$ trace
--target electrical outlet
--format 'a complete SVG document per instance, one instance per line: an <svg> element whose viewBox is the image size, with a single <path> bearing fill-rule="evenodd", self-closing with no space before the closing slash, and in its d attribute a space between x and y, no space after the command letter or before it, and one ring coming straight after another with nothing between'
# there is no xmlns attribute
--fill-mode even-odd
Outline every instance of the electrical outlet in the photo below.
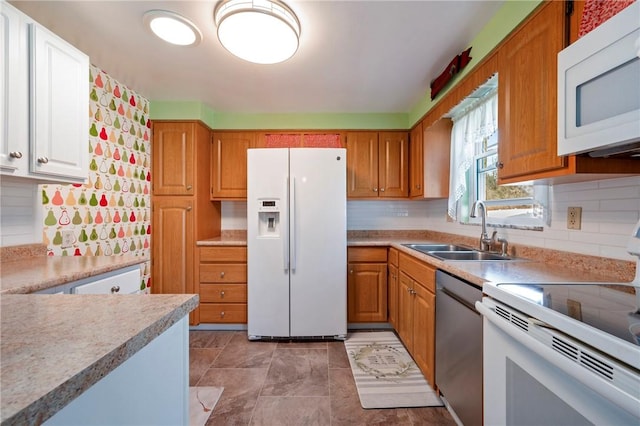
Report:
<svg viewBox="0 0 640 426"><path fill-rule="evenodd" d="M581 217L582 207L568 207L567 216L567 229L581 230Z"/></svg>
<svg viewBox="0 0 640 426"><path fill-rule="evenodd" d="M68 248L72 246L76 241L75 235L73 231L71 230L66 230L61 232L62 239L61 248Z"/></svg>

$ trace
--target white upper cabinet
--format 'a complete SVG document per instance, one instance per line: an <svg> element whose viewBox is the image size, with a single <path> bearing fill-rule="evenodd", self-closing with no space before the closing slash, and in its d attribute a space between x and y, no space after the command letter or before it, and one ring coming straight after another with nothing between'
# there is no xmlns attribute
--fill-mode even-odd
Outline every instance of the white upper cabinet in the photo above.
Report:
<svg viewBox="0 0 640 426"><path fill-rule="evenodd" d="M89 145L88 140L89 112L89 57L5 2L0 2L2 25L1 41L4 54L0 58L0 91L2 95L0 115L0 174L33 178L43 181L84 182L88 176Z"/></svg>

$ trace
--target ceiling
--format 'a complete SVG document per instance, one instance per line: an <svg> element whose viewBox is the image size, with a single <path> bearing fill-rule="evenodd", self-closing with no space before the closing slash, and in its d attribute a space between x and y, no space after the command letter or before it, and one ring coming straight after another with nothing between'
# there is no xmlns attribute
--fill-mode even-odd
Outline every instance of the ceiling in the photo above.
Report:
<svg viewBox="0 0 640 426"><path fill-rule="evenodd" d="M480 0L462 1L319 1L291 0L286 3L297 13L302 28L300 46L293 58L280 64L260 65L245 62L232 56L218 42L212 16L217 1L10 1L19 9L89 55L92 63L151 101L200 101L217 112L237 113L408 113L429 93L429 82L440 74L453 57L469 47L471 42L505 1ZM194 22L203 33L203 41L196 47L178 47L163 42L145 29L142 22L143 13L153 9L165 9L181 14Z"/></svg>

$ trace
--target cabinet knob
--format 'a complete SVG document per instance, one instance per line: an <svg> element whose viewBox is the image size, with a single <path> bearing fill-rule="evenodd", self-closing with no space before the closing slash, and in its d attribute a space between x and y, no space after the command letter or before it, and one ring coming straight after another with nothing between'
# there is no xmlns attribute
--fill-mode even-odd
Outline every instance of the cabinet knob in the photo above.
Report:
<svg viewBox="0 0 640 426"><path fill-rule="evenodd" d="M378 192L378 188L373 188L373 192Z"/></svg>
<svg viewBox="0 0 640 426"><path fill-rule="evenodd" d="M186 211L190 212L192 210L192 206L188 206L186 209Z"/></svg>
<svg viewBox="0 0 640 426"><path fill-rule="evenodd" d="M501 169L504 167L504 163L503 162L499 162L498 164L498 168Z"/></svg>
<svg viewBox="0 0 640 426"><path fill-rule="evenodd" d="M10 152L9 155L12 158L18 159L22 158L23 154L19 151L13 151L15 152Z"/></svg>
<svg viewBox="0 0 640 426"><path fill-rule="evenodd" d="M187 185L186 188L187 190L191 190L192 189L192 185Z"/></svg>
<svg viewBox="0 0 640 426"><path fill-rule="evenodd" d="M120 287L116 285L115 285L111 287L111 290L110 288L112 294L118 293L120 291Z"/></svg>
<svg viewBox="0 0 640 426"><path fill-rule="evenodd" d="M416 189L420 189L421 187L420 183L419 185L418 183L416 186Z"/></svg>
<svg viewBox="0 0 640 426"><path fill-rule="evenodd" d="M384 192L385 190L386 189L382 188L381 187L380 192Z"/></svg>
<svg viewBox="0 0 640 426"><path fill-rule="evenodd" d="M220 274L220 276L222 279L223 277L224 279L225 273L223 270Z"/></svg>
<svg viewBox="0 0 640 426"><path fill-rule="evenodd" d="M353 270L352 269L348 272L351 274L353 274Z"/></svg>
<svg viewBox="0 0 640 426"><path fill-rule="evenodd" d="M50 160L46 157L40 157L36 160L40 163L43 164L47 164L49 161Z"/></svg>
<svg viewBox="0 0 640 426"><path fill-rule="evenodd" d="M223 311L220 312L220 317L223 318L225 317L225 312Z"/></svg>
<svg viewBox="0 0 640 426"><path fill-rule="evenodd" d="M220 297L223 298L224 298L225 292L224 291L220 291Z"/></svg>

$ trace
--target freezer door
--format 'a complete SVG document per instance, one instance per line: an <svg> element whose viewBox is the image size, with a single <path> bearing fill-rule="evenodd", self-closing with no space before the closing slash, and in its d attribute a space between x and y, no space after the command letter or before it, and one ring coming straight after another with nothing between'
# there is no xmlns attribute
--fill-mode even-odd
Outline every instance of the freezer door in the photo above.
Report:
<svg viewBox="0 0 640 426"><path fill-rule="evenodd" d="M290 289L291 335L296 337L309 336L345 336L347 327L346 288L346 149L292 148L290 152L290 171L291 237L291 280Z"/></svg>
<svg viewBox="0 0 640 426"><path fill-rule="evenodd" d="M289 319L288 222L288 149L249 149L247 157L248 182L247 203L248 290L248 334L250 338L265 337L286 337L290 336Z"/></svg>

